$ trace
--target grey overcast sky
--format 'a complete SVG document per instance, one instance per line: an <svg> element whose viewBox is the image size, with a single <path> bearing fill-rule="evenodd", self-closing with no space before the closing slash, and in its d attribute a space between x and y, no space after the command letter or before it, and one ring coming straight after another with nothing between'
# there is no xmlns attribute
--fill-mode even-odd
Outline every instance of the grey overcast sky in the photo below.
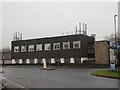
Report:
<svg viewBox="0 0 120 90"><path fill-rule="evenodd" d="M70 32L68 31L73 31L75 30L75 26L80 22L83 23L81 22L87 23L88 27L88 35L92 34L90 33L95 33L96 35L96 40L101 40L105 37L103 36L109 35L112 33L114 33L114 28L113 17L116 13L117 15L118 9L117 2L5 2L3 3L2 4L2 43L3 47L10 47L10 43L13 37L13 34L17 31L23 33L23 39L38 38L42 37L53 36L62 35L62 31L64 33Z"/></svg>

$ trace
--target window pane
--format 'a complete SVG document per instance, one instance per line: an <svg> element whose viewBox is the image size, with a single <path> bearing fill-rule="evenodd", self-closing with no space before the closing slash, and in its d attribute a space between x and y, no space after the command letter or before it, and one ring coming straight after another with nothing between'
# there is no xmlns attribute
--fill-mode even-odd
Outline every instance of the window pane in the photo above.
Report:
<svg viewBox="0 0 120 90"><path fill-rule="evenodd" d="M14 52L19 52L19 46L15 46L14 48Z"/></svg>
<svg viewBox="0 0 120 90"><path fill-rule="evenodd" d="M45 44L45 50L51 50L51 44Z"/></svg>
<svg viewBox="0 0 120 90"><path fill-rule="evenodd" d="M80 48L80 41L73 41L73 48L76 49Z"/></svg>
<svg viewBox="0 0 120 90"><path fill-rule="evenodd" d="M34 51L34 45L29 45L29 51Z"/></svg>
<svg viewBox="0 0 120 90"><path fill-rule="evenodd" d="M42 51L42 44L38 44L37 46L36 44L36 51Z"/></svg>
<svg viewBox="0 0 120 90"><path fill-rule="evenodd" d="M53 46L53 50L60 50L60 43L54 43Z"/></svg>
<svg viewBox="0 0 120 90"><path fill-rule="evenodd" d="M21 46L21 52L26 52L26 46Z"/></svg>
<svg viewBox="0 0 120 90"><path fill-rule="evenodd" d="M70 49L70 42L63 42L63 49Z"/></svg>

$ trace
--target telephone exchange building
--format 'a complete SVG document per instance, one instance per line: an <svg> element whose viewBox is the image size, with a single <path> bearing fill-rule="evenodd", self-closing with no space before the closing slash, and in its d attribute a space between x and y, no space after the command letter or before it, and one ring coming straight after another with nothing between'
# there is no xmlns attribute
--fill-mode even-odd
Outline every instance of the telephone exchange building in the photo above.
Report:
<svg viewBox="0 0 120 90"><path fill-rule="evenodd" d="M66 64L73 63L80 64L82 59L89 58L94 58L95 56L94 49L94 45L95 39L93 37L81 34L77 34L73 35L59 36L53 37L39 38L35 39L21 40L13 41L11 42L12 54L11 53L12 60L12 64L41 64L45 61L48 63L46 64L51 64L62 63Z"/></svg>

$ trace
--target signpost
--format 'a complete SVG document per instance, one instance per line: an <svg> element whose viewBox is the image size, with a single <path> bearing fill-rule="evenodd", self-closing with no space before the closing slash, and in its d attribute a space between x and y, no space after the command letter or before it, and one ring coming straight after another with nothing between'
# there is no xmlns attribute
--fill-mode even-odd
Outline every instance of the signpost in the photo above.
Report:
<svg viewBox="0 0 120 90"><path fill-rule="evenodd" d="M115 63L110 63L110 69L112 70L116 70L116 64L115 66L116 61ZM120 50L120 43L118 43L117 46L117 50Z"/></svg>
<svg viewBox="0 0 120 90"><path fill-rule="evenodd" d="M116 70L115 63L111 63L110 66L111 71L112 70Z"/></svg>
<svg viewBox="0 0 120 90"><path fill-rule="evenodd" d="M117 49L120 50L120 43L117 44Z"/></svg>

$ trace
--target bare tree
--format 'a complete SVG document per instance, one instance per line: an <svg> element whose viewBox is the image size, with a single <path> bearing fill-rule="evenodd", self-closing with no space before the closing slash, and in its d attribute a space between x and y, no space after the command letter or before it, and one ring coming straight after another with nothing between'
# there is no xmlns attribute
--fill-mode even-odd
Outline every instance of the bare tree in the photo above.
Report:
<svg viewBox="0 0 120 90"><path fill-rule="evenodd" d="M117 32L116 39L116 41L115 40L115 34L111 33L113 34L108 35L104 37L105 40L109 40L111 44L111 46L114 46L116 42L118 42L120 42L120 36Z"/></svg>
<svg viewBox="0 0 120 90"><path fill-rule="evenodd" d="M0 51L0 53L11 53L11 49L8 47L4 48L3 47Z"/></svg>
<svg viewBox="0 0 120 90"><path fill-rule="evenodd" d="M115 41L115 34L111 33L113 34L108 35L110 36L105 36L104 39L109 40L111 44L111 47L113 47L117 44L115 43L120 43L120 36L117 32L116 39ZM120 67L120 50L115 49L115 53L118 63L118 67ZM115 46L115 48L116 48L116 47Z"/></svg>

